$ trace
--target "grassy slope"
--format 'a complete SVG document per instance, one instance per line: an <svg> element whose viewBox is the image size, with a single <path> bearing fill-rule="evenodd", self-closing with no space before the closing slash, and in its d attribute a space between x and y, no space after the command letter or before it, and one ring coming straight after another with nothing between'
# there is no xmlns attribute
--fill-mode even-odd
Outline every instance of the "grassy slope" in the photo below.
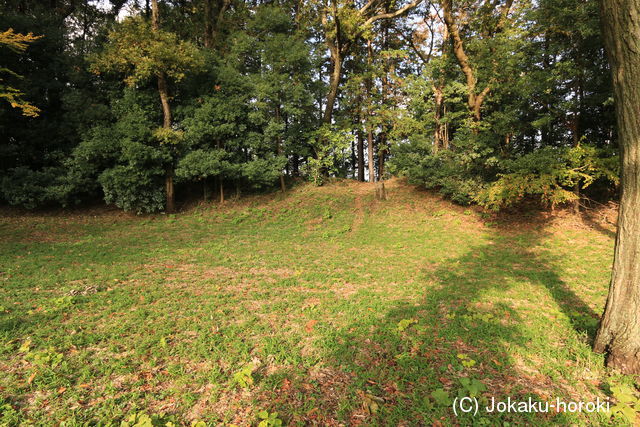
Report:
<svg viewBox="0 0 640 427"><path fill-rule="evenodd" d="M259 410L277 411L287 423L419 425L436 422L455 423L451 409L430 396L433 391L468 394L459 378L475 378L487 386L484 396L587 400L605 396L606 384L630 379L612 377L589 347L606 295L613 241L609 232L531 219L530 224L489 222L480 215L392 182L389 202L375 202L369 185L345 182L319 188L300 186L287 195L253 198L224 207L204 206L177 216L134 217L129 215L0 217L0 407L4 401L4 420L43 423L65 420L71 425L92 420L118 420L132 412L167 413L183 423L193 420L242 424L256 423ZM604 422L605 416L554 414L477 416L476 421L494 424L501 419L519 423ZM253 361L253 385L240 387L234 374ZM397 325L404 319L418 321L404 329Z"/></svg>

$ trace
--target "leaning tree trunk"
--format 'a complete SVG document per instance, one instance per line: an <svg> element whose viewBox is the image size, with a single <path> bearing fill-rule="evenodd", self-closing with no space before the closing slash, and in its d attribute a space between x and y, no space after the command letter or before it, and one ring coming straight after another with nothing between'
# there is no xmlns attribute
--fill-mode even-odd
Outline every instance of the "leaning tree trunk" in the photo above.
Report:
<svg viewBox="0 0 640 427"><path fill-rule="evenodd" d="M323 124L331 124L336 101L339 89L342 70L342 63L343 59L339 50L336 48L331 51L332 72L330 76L329 91L327 98L325 110L323 116Z"/></svg>
<svg viewBox="0 0 640 427"><path fill-rule="evenodd" d="M607 365L629 374L640 374L640 83L640 0L603 0L601 9L605 44L612 69L618 131L621 151L621 183L622 191L611 281L607 302L594 345L595 351L607 353Z"/></svg>
<svg viewBox="0 0 640 427"><path fill-rule="evenodd" d="M161 102L163 113L163 128L167 129L171 128L171 111L169 101L167 78L164 72L160 71L157 75L158 90ZM173 165L168 165L165 170L165 182L166 204L166 212L171 213L175 211L175 202L173 176ZM152 0L152 30L156 33L159 29L159 17L158 0Z"/></svg>

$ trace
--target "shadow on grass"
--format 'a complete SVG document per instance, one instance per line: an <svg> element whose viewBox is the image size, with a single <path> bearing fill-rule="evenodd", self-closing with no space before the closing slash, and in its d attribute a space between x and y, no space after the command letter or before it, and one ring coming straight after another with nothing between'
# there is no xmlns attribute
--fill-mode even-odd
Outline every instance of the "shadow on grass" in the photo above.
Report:
<svg viewBox="0 0 640 427"><path fill-rule="evenodd" d="M595 230L607 237L614 239L616 238L616 232L603 226L601 220L596 219L593 215L589 213L583 212L581 217L585 224L586 224Z"/></svg>
<svg viewBox="0 0 640 427"><path fill-rule="evenodd" d="M544 350L552 350L557 343L546 343L544 304L539 299L547 290L560 310L567 316L577 334L593 336L597 316L560 278L549 255L532 250L544 236L543 232L496 235L485 244L474 248L462 256L448 261L439 269L424 274L420 281L425 284L424 295L416 302L399 304L377 317L371 316L342 330L324 346L332 350L329 359L352 376L351 391L338 408L338 418L346 419L352 424L372 422L376 425L423 425L435 422L490 425L503 422L550 424L575 423L577 419L551 408L548 414L506 414L486 413L482 408L493 395L496 399L519 398L543 402L553 401L558 397L570 400L574 390L563 380L560 385L550 377L549 370L562 379L564 362ZM449 398L477 394L482 404L478 417L464 416L456 419L442 392L446 392ZM481 393L476 388L461 378L478 379L487 389ZM532 351L538 351L535 361L526 360ZM431 396L434 391L441 394L440 399ZM551 314L549 322L556 320Z"/></svg>

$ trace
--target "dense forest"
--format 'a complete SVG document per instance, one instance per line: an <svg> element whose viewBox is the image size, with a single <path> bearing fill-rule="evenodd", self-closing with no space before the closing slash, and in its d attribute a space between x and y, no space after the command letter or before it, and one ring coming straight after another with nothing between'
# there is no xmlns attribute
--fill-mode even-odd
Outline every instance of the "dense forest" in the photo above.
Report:
<svg viewBox="0 0 640 427"><path fill-rule="evenodd" d="M174 211L181 201L196 197L224 200L230 194L280 187L283 191L298 176L322 185L330 176L382 182L390 176L406 176L410 183L438 190L459 204L476 203L494 210L532 199L549 207L570 202L575 209L616 196L619 175L611 77L601 37L597 1L575 0L422 2L312 0L308 1L174 0L170 1L4 0L0 19L2 59L0 126L0 201L27 208L99 201L135 212Z"/></svg>

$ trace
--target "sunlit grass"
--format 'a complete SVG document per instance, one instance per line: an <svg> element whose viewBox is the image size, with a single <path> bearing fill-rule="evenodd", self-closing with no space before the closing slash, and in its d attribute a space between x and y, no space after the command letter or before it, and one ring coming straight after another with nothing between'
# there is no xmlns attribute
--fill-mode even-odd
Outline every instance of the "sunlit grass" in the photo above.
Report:
<svg viewBox="0 0 640 427"><path fill-rule="evenodd" d="M290 424L409 425L471 423L469 415L457 420L443 398L473 393L461 378L476 379L485 386L478 397L589 400L607 397L610 385L631 381L613 376L603 368L603 358L591 352L590 345L606 295L613 241L608 233L536 218L528 222L501 219L483 220L481 215L393 182L387 203L373 200L373 189L365 184L336 184L320 188L299 186L286 196L263 196L226 204L200 206L180 215L140 217L124 215L3 217L0 229L0 353L2 422L46 424L118 421L134 413L156 414L185 424L197 419L213 424L256 424L259 411L266 410ZM473 422L490 425L506 421L524 424L611 423L610 414L543 414L479 414Z"/></svg>

